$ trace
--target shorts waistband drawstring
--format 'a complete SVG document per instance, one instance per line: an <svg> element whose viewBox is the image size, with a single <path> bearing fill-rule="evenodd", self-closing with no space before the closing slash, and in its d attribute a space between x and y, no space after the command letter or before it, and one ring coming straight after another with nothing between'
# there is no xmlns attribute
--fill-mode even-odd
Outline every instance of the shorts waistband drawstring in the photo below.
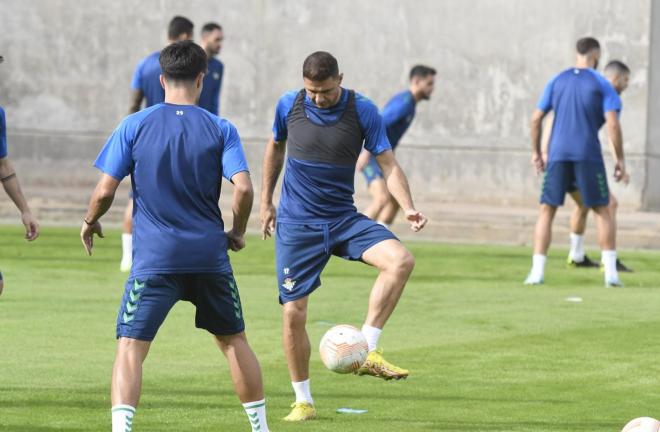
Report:
<svg viewBox="0 0 660 432"><path fill-rule="evenodd" d="M330 240L329 224L323 224L323 235L324 251L327 255L328 252L329 254Z"/></svg>

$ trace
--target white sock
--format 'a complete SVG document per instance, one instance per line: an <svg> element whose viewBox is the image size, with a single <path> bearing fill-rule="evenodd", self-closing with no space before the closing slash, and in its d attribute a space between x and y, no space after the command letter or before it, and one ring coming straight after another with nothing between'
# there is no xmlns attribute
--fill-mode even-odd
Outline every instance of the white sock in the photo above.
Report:
<svg viewBox="0 0 660 432"><path fill-rule="evenodd" d="M133 418L135 414L135 408L131 406L127 405L116 405L111 408L112 418L112 432L131 432L132 430Z"/></svg>
<svg viewBox="0 0 660 432"><path fill-rule="evenodd" d="M546 262L546 255L535 254L533 255L531 275L534 279L540 280L544 278L544 270Z"/></svg>
<svg viewBox="0 0 660 432"><path fill-rule="evenodd" d="M570 254L570 259L574 262L578 263L584 261L585 254L584 245L584 235L574 234L576 233L570 233L570 241L571 245Z"/></svg>
<svg viewBox="0 0 660 432"><path fill-rule="evenodd" d="M296 402L305 402L313 404L313 400L311 395L310 386L310 380L309 379L299 382L291 382L295 393L296 398Z"/></svg>
<svg viewBox="0 0 660 432"><path fill-rule="evenodd" d="M384 227L389 229L389 224L385 223L387 222L381 221L376 221L376 223Z"/></svg>
<svg viewBox="0 0 660 432"><path fill-rule="evenodd" d="M242 404L248 417L250 423L252 428L252 432L269 432L266 417L266 412L265 399L260 400L252 402L244 403Z"/></svg>
<svg viewBox="0 0 660 432"><path fill-rule="evenodd" d="M362 327L361 331L365 337L367 341L368 347L369 352L376 350L379 338L383 330L364 324Z"/></svg>
<svg viewBox="0 0 660 432"><path fill-rule="evenodd" d="M127 263L130 265L132 262L132 233L122 233L122 263Z"/></svg>
<svg viewBox="0 0 660 432"><path fill-rule="evenodd" d="M618 272L616 266L617 255L615 250L602 250L601 260L603 264L605 272L605 281L618 281L619 279Z"/></svg>

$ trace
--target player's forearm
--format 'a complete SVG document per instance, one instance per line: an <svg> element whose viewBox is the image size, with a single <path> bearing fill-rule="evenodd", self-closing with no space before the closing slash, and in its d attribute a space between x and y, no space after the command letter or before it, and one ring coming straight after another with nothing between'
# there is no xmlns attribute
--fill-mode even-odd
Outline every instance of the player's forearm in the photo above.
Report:
<svg viewBox="0 0 660 432"><path fill-rule="evenodd" d="M267 204L271 204L276 183L283 166L285 153L285 147L284 142L277 142L271 139L267 146L264 158L262 174L261 201L262 205Z"/></svg>
<svg viewBox="0 0 660 432"><path fill-rule="evenodd" d="M104 188L100 183L96 188L90 200L85 218L88 223L93 223L99 220L110 208L114 199L115 193L116 191Z"/></svg>
<svg viewBox="0 0 660 432"><path fill-rule="evenodd" d="M246 231L249 218L253 204L254 196L254 192L251 183L241 185L236 185L234 190L232 203L233 221L233 231L238 234L243 235Z"/></svg>
<svg viewBox="0 0 660 432"><path fill-rule="evenodd" d="M615 124L608 125L608 136L611 143L611 150L616 161L624 162L624 155L623 144L622 131L619 123Z"/></svg>
<svg viewBox="0 0 660 432"><path fill-rule="evenodd" d="M414 209L414 206L407 178L399 165L395 164L392 168L389 173L385 173L387 186L390 193L396 200L401 208L405 211Z"/></svg>
<svg viewBox="0 0 660 432"><path fill-rule="evenodd" d="M7 158L3 158L0 162L0 180L6 193L14 203L19 211L22 213L30 212L30 210L26 200L22 192L17 176L11 163Z"/></svg>
<svg viewBox="0 0 660 432"><path fill-rule="evenodd" d="M537 154L541 154L541 146L542 128L541 119L534 118L531 122L530 125L531 142L532 146L532 152Z"/></svg>

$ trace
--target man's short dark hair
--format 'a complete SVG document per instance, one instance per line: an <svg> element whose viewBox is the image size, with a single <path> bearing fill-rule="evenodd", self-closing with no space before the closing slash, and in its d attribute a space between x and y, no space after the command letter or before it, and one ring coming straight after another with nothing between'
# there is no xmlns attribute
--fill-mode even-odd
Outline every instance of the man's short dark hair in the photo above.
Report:
<svg viewBox="0 0 660 432"><path fill-rule="evenodd" d="M161 51L159 60L164 78L169 81L194 81L200 73L205 73L207 70L207 56L204 50L198 45L192 41L179 41L169 45Z"/></svg>
<svg viewBox="0 0 660 432"><path fill-rule="evenodd" d="M313 81L324 81L329 78L336 78L339 74L339 70L337 60L330 53L322 51L317 51L308 56L303 63L303 77Z"/></svg>
<svg viewBox="0 0 660 432"><path fill-rule="evenodd" d="M422 65L416 65L410 70L409 79L411 80L416 77L425 78L430 75L434 76L436 75L436 71L434 68Z"/></svg>
<svg viewBox="0 0 660 432"><path fill-rule="evenodd" d="M630 74L630 69L626 64L621 61L617 60L613 60L608 62L604 69L605 74L612 73L618 75L623 75Z"/></svg>
<svg viewBox="0 0 660 432"><path fill-rule="evenodd" d="M208 22L210 23L207 23L202 27L201 32L202 35L215 31L215 30L222 31L222 27L218 23L212 22Z"/></svg>
<svg viewBox="0 0 660 432"><path fill-rule="evenodd" d="M173 41L179 39L180 36L184 34L191 36L193 35L193 30L194 26L193 22L186 18L182 16L174 16L170 22L168 28L168 38Z"/></svg>
<svg viewBox="0 0 660 432"><path fill-rule="evenodd" d="M577 52L581 55L586 55L595 50L600 50L600 45L598 40L592 37L585 37L578 40L576 44L576 48Z"/></svg>

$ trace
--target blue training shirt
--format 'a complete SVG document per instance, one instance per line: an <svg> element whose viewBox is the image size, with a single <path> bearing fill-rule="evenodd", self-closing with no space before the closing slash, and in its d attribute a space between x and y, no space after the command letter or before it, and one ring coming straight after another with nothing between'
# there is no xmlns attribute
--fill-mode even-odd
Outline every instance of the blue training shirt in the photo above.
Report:
<svg viewBox="0 0 660 432"><path fill-rule="evenodd" d="M208 69L203 81L203 86L198 103L199 106L216 115L219 115L220 111L220 95L224 69L223 63L213 57L208 59Z"/></svg>
<svg viewBox="0 0 660 432"><path fill-rule="evenodd" d="M222 177L229 179L241 171L249 171L237 129L230 123L196 106L162 103L126 117L112 134L93 164L103 172L119 180L130 174L134 199L133 222L133 265L131 273L134 277L153 274L231 272L227 249L227 240L218 204Z"/></svg>
<svg viewBox="0 0 660 432"><path fill-rule="evenodd" d="M0 106L0 158L7 157L8 153L7 145L6 130L6 126L5 113L4 109Z"/></svg>
<svg viewBox="0 0 660 432"><path fill-rule="evenodd" d="M146 100L145 108L164 102L165 96L164 90L160 83L161 68L159 63L160 51L153 53L142 60L138 65L133 76L131 86L132 90L141 90Z"/></svg>
<svg viewBox="0 0 660 432"><path fill-rule="evenodd" d="M611 111L621 112L621 99L607 79L592 69L571 68L562 72L550 80L546 86L538 104L538 109L544 112L554 110L554 121L549 146L550 150L549 161L602 161L602 153L598 135L598 131L605 122L605 113Z"/></svg>
<svg viewBox="0 0 660 432"><path fill-rule="evenodd" d="M278 212L278 220L284 222L324 223L338 219L351 212L357 211L353 203L355 167L307 161L287 157L286 166ZM367 98L355 92L355 104L359 123L364 141L363 147L376 156L391 149L383 122L376 106ZM328 108L318 108L307 95L304 100L305 114L310 121L319 125L330 127L339 121L346 110L350 93L344 88L338 103ZM299 91L292 91L283 95L278 102L273 127L274 140L280 142L285 141L288 135L287 120ZM326 188L322 190L310 190L305 178L312 179L323 178Z"/></svg>
<svg viewBox="0 0 660 432"><path fill-rule="evenodd" d="M384 107L381 112L386 129L388 138L393 150L397 147L400 140L413 121L415 114L416 102L411 92L407 90L396 94L392 97Z"/></svg>

